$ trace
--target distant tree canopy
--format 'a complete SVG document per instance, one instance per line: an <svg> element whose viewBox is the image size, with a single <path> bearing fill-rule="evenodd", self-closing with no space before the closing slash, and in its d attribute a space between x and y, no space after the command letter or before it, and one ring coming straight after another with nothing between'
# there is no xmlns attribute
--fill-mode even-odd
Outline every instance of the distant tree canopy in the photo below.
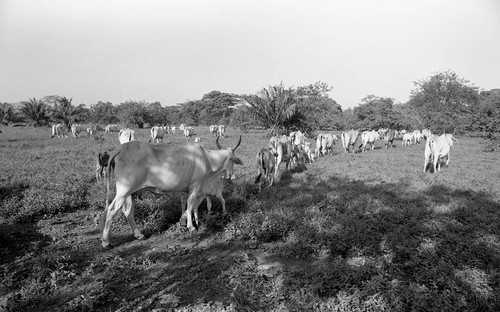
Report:
<svg viewBox="0 0 500 312"><path fill-rule="evenodd" d="M368 95L356 106L343 111L340 105L328 95L333 88L321 81L309 85L294 87L287 87L282 83L265 87L254 94L232 94L214 90L204 95L201 99L187 101L174 106L163 107L160 102L128 101L115 105L109 102L99 101L88 108L81 104L77 106L72 104L72 99L57 95L49 95L38 100L34 98L23 102L18 110L6 103L0 104L0 121L5 124L23 121L35 126L45 125L51 122L63 122L68 125L77 122L91 122L100 124L121 123L130 127L140 127L158 125L167 125L185 123L193 126L219 124L226 124L245 130L258 126L270 129L272 133L283 133L293 130L308 132L319 130L368 129L390 128L410 130L428 128L434 132L473 131L488 133L500 132L500 89L479 92L478 88L451 71L444 71L415 82L415 89L411 91L410 100L406 103L395 103L391 97Z"/></svg>
<svg viewBox="0 0 500 312"><path fill-rule="evenodd" d="M412 91L408 105L414 108L418 115L421 123L420 127L432 129L434 132L441 131L451 132L459 128L463 130L472 130L473 125L470 122L473 112L478 109L479 99L478 88L472 85L466 80L459 77L453 72L448 71L435 74L428 78L414 83L417 88Z"/></svg>

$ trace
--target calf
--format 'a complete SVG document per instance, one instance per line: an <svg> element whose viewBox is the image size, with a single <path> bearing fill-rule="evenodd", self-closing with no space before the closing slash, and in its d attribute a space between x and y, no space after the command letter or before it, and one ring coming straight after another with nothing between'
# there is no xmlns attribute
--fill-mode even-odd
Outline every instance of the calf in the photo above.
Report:
<svg viewBox="0 0 500 312"><path fill-rule="evenodd" d="M102 179L106 174L106 171L104 171L104 168L107 167L109 158L109 154L106 152L102 153L99 153L97 156L96 167L96 180L98 181Z"/></svg>

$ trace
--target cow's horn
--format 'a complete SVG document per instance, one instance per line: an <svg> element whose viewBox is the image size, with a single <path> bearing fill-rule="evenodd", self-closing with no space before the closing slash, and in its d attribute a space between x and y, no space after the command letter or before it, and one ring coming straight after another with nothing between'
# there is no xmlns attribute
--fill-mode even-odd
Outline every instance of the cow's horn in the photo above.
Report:
<svg viewBox="0 0 500 312"><path fill-rule="evenodd" d="M235 147L233 148L232 149L233 152L238 148L241 142L241 134L239 138L239 139Z"/></svg>
<svg viewBox="0 0 500 312"><path fill-rule="evenodd" d="M219 150L224 149L222 147L219 143L219 137L217 134L216 141L216 145Z"/></svg>

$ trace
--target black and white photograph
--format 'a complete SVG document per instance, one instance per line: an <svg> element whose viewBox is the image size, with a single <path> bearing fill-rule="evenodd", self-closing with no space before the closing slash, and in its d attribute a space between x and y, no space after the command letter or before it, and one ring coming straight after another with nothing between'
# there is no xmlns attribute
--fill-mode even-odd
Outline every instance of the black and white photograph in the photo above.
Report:
<svg viewBox="0 0 500 312"><path fill-rule="evenodd" d="M355 311L500 311L500 1L496 0L251 0L0 0L0 312L181 311L185 312L318 311L350 312Z"/></svg>

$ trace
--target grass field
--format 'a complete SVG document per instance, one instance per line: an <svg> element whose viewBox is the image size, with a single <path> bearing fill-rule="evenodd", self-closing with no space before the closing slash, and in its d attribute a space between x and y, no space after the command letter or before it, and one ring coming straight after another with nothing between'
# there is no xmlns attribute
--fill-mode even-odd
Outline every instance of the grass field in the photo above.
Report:
<svg viewBox="0 0 500 312"><path fill-rule="evenodd" d="M423 173L423 144L405 148L396 140L396 146L387 150L377 141L375 150L352 154L343 153L338 143L334 155L323 157L311 164L301 164L282 174L281 182L259 193L253 182L256 175L255 152L269 143L264 131L242 133L228 128L228 136L220 141L222 146L233 146L241 133L243 140L236 153L245 163L236 167L237 179L227 184L224 193L230 215L223 215L217 199L211 214L207 214L205 204L200 207L202 225L196 233L189 233L177 223L180 217L180 193L158 197L148 195L136 200L136 220L148 238L142 241L134 240L124 216L116 216L111 233L111 241L118 246L110 251L102 250L97 222L105 203L105 183L95 181L95 155L101 151L111 151L119 145L116 133L96 138L50 139L50 128L17 128L1 127L0 144L0 311L255 311L500 311L500 212L499 153L483 153L484 143L478 138L459 137L451 152L450 166L437 173ZM194 129L206 148L216 148L206 126ZM138 130L137 140L148 141L149 130ZM179 134L169 136L168 142L183 143L184 138Z"/></svg>

